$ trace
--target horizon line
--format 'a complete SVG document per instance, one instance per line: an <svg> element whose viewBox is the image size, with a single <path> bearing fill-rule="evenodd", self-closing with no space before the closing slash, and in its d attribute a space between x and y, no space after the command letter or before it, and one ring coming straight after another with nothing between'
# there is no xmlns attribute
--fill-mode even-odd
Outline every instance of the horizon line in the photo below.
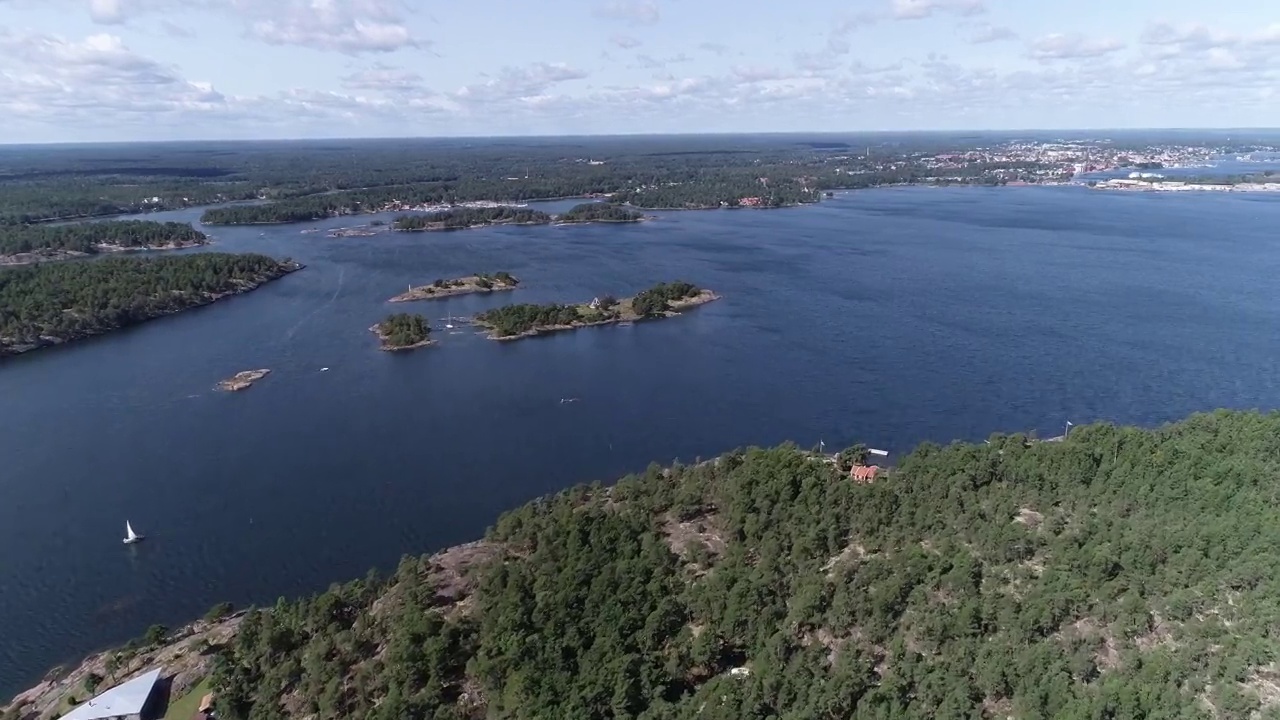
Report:
<svg viewBox="0 0 1280 720"><path fill-rule="evenodd" d="M542 139L700 138L759 137L870 136L903 135L938 136L976 134L1009 135L1055 133L1123 133L1127 134L1165 132L1192 133L1220 133L1243 132L1280 134L1280 126L1261 127L1164 127L1130 128L1082 127L995 129L891 130L757 131L728 131L637 133L588 133L497 135L413 135L303 137L281 138L248 138L216 137L185 139L144 139L97 141L74 141L62 140L19 142L0 142L0 149L40 147L77 147L119 145L146 145L224 143L281 143L338 142L454 140L491 141Z"/></svg>

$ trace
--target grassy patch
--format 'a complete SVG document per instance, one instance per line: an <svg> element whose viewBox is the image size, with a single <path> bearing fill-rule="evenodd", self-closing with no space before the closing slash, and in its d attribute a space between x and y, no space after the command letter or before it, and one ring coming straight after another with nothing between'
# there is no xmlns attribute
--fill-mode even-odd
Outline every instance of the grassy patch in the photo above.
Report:
<svg viewBox="0 0 1280 720"><path fill-rule="evenodd" d="M164 720L190 720L198 710L202 697L210 691L210 679L207 677L192 688L187 694L170 704L164 716Z"/></svg>

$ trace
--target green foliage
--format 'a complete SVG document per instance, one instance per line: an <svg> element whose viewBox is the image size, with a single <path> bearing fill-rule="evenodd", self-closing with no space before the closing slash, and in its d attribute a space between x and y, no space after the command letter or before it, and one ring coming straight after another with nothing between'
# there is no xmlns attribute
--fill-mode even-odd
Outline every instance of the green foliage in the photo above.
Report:
<svg viewBox="0 0 1280 720"><path fill-rule="evenodd" d="M580 203L556 218L558 222L573 223L606 222L636 222L644 219L644 214L631 209L614 203Z"/></svg>
<svg viewBox="0 0 1280 720"><path fill-rule="evenodd" d="M204 616L204 620L208 622L216 622L232 615L234 611L234 607L232 603L228 602L222 602L213 606Z"/></svg>
<svg viewBox="0 0 1280 720"><path fill-rule="evenodd" d="M498 337L512 336L531 331L557 326L564 326L586 321L577 305L546 304L541 305L525 303L505 306L482 312L475 317L476 323L492 328Z"/></svg>
<svg viewBox="0 0 1280 720"><path fill-rule="evenodd" d="M870 455L868 447L862 444L857 444L841 451L837 456L837 464L840 470L847 472L857 465L865 465Z"/></svg>
<svg viewBox="0 0 1280 720"><path fill-rule="evenodd" d="M26 347L38 347L110 331L207 303L220 295L245 291L288 272L293 267L266 256L251 254L196 253L163 258L115 257L89 262L44 263L0 270L0 358Z"/></svg>
<svg viewBox="0 0 1280 720"><path fill-rule="evenodd" d="M92 254L99 252L99 246L105 245L131 249L164 247L178 245L202 244L206 239L205 234L184 223L141 221L116 221L53 225L0 225L0 256L36 252L50 253L59 251Z"/></svg>
<svg viewBox="0 0 1280 720"><path fill-rule="evenodd" d="M432 213L399 216L394 222L393 227L397 230L412 231L461 229L494 224L546 224L552 220L548 214L536 210L507 206L495 207L461 207Z"/></svg>
<svg viewBox="0 0 1280 720"><path fill-rule="evenodd" d="M661 283L636 295L631 304L633 312L642 317L651 317L663 314L670 309L670 302L695 296L700 293L700 288L687 282L675 282L671 283Z"/></svg>
<svg viewBox="0 0 1280 720"><path fill-rule="evenodd" d="M1280 621L1280 508L1273 499L1280 462L1280 414L1218 412L1154 431L1100 425L1076 428L1066 443L1026 443L1023 437L994 437L990 445L921 446L892 474L870 486L852 483L832 466L790 446L734 452L705 464L651 470L611 488L576 488L505 514L488 534L495 557L447 580L431 558L404 559L392 579L351 583L310 599L253 612L216 663L215 683L224 717L634 718L675 720L761 718L927 719L1000 717L1090 719L1247 717L1261 706L1254 684L1280 656L1274 629Z"/></svg>
<svg viewBox="0 0 1280 720"><path fill-rule="evenodd" d="M403 313L396 313L388 316L377 325L378 332L387 347L408 347L425 341L432 330L423 316L417 314Z"/></svg>
<svg viewBox="0 0 1280 720"><path fill-rule="evenodd" d="M142 644L147 647L161 645L167 637L169 631L166 626L159 624L153 624L147 630L142 639Z"/></svg>
<svg viewBox="0 0 1280 720"><path fill-rule="evenodd" d="M89 672L84 677L82 686L85 691L91 694L96 693L97 690L104 678L100 675L93 672Z"/></svg>

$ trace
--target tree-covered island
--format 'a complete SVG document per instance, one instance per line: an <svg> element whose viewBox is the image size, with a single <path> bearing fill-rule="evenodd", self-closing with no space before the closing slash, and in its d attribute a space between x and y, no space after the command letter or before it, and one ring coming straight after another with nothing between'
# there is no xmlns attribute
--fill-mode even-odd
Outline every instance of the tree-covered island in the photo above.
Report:
<svg viewBox="0 0 1280 720"><path fill-rule="evenodd" d="M595 202L579 204L559 215L555 219L557 223L570 224L603 223L623 223L640 222L645 220L645 215L639 211L614 203Z"/></svg>
<svg viewBox="0 0 1280 720"><path fill-rule="evenodd" d="M493 309L479 314L473 319L476 324L487 329L490 339L510 340L591 326L676 316L682 310L719 299L715 293L686 282L659 283L633 297L619 299L606 295L585 303L568 305L558 304L516 304Z"/></svg>
<svg viewBox="0 0 1280 720"><path fill-rule="evenodd" d="M461 207L429 213L399 216L393 223L393 230L414 232L425 231L455 230L494 225L532 225L547 224L552 221L552 217L546 213L532 209L509 206L495 206L493 207Z"/></svg>
<svg viewBox="0 0 1280 720"><path fill-rule="evenodd" d="M207 242L207 236L187 223L145 221L123 221L91 222L61 225L0 225L0 266L64 259L107 252L176 249L202 245Z"/></svg>
<svg viewBox="0 0 1280 720"><path fill-rule="evenodd" d="M42 263L0 270L0 358L99 334L203 305L253 289L303 267L297 263L254 254L198 253L171 257L113 257L91 262Z"/></svg>
<svg viewBox="0 0 1280 720"><path fill-rule="evenodd" d="M411 350L432 345L434 341L430 338L431 329L424 316L408 313L398 313L390 315L369 329L380 339L382 350L391 351Z"/></svg>
<svg viewBox="0 0 1280 720"><path fill-rule="evenodd" d="M390 298L389 302L406 302L441 298L474 293L484 293L516 289L520 280L504 270L492 274L478 273L474 275L450 280L438 279L428 285L410 287L406 292Z"/></svg>

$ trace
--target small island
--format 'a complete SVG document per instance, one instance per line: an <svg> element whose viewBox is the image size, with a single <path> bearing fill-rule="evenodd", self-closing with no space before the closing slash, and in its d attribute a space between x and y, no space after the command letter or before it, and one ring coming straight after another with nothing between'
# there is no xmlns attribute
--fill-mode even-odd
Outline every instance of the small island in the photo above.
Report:
<svg viewBox="0 0 1280 720"><path fill-rule="evenodd" d="M617 223L632 223L645 221L646 216L642 213L630 208L614 203L594 202L578 204L555 219L558 224Z"/></svg>
<svg viewBox="0 0 1280 720"><path fill-rule="evenodd" d="M230 378L221 381L217 384L216 389L229 392L236 392L247 389L270 373L270 369L260 369L239 372Z"/></svg>
<svg viewBox="0 0 1280 720"><path fill-rule="evenodd" d="M524 208L501 205L492 207L459 207L422 214L400 216L393 222L393 228L398 231L413 232L455 230L494 225L532 225L547 224L552 221L551 216L540 211Z"/></svg>
<svg viewBox="0 0 1280 720"><path fill-rule="evenodd" d="M369 329L381 340L381 349L385 351L401 351L430 346L435 343L430 338L431 329L426 320L419 314L399 313L391 315Z"/></svg>
<svg viewBox="0 0 1280 720"><path fill-rule="evenodd" d="M480 273L470 276L448 280L438 279L429 285L419 286L411 286L406 292L391 298L388 302L406 302L433 299L475 293L486 293L504 290L514 290L518 285L520 280L503 270L491 275Z"/></svg>
<svg viewBox="0 0 1280 720"><path fill-rule="evenodd" d="M607 295L582 304L571 305L551 304L520 304L501 307L481 313L474 318L474 323L488 330L488 338L496 340L512 340L560 331L600 325L672 317L680 314L682 310L717 300L720 296L711 291L686 282L659 283L631 298L617 299Z"/></svg>

